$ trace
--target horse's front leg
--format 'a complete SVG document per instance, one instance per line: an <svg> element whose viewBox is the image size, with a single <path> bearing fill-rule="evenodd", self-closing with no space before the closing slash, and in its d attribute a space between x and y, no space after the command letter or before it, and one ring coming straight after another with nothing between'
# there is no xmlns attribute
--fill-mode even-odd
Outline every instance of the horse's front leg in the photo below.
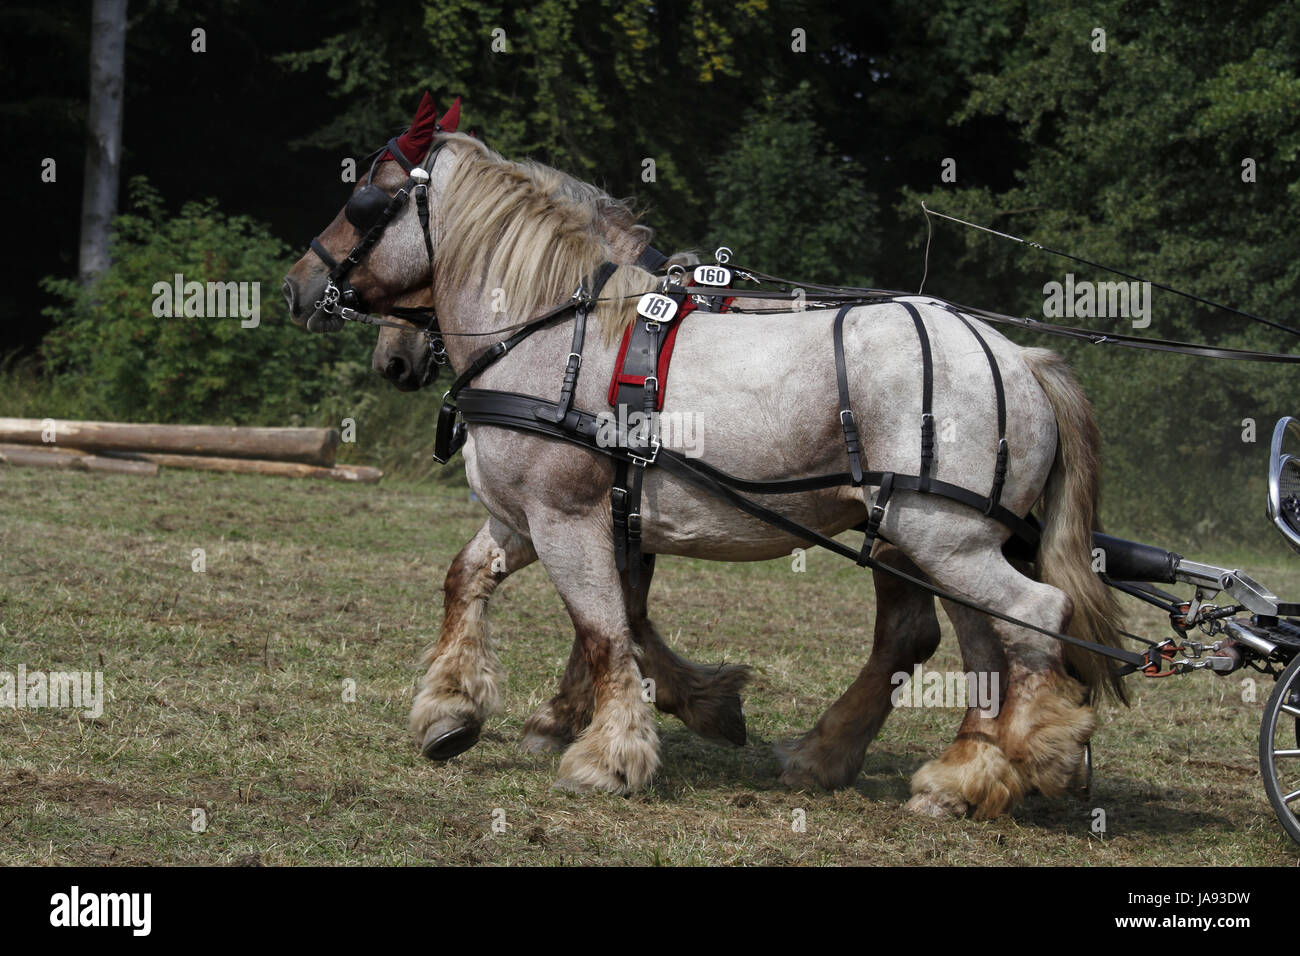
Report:
<svg viewBox="0 0 1300 956"><path fill-rule="evenodd" d="M626 574L622 575L624 598L642 673L653 682L650 696L659 711L673 715L702 737L726 740L740 747L746 742L746 728L740 693L749 676L749 667L741 664L698 664L676 654L665 642L648 617L647 602L654 569L653 558L642 565L637 588L629 586ZM530 752L559 752L569 745L590 722L594 705L594 690L583 654L581 641L576 638L557 694L540 707L526 722L522 748Z"/></svg>
<svg viewBox="0 0 1300 956"><path fill-rule="evenodd" d="M427 649L420 664L427 669L411 709L410 728L427 758L446 761L468 749L478 741L484 719L500 709L501 664L490 642L486 621L487 603L500 582L514 571L531 563L537 557L530 541L491 517L453 560L444 583L444 621L438 641Z"/></svg>
<svg viewBox="0 0 1300 956"><path fill-rule="evenodd" d="M563 755L556 787L573 790L601 789L623 794L647 787L659 762L657 733L643 693L642 678L619 574L615 567L609 518L598 504L579 514L549 510L527 516L536 549L573 622L592 691L592 721Z"/></svg>

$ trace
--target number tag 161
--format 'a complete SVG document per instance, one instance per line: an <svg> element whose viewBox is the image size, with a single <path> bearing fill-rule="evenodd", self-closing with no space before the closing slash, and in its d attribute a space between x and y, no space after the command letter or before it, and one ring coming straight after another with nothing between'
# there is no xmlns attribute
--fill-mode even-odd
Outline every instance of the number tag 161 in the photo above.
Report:
<svg viewBox="0 0 1300 956"><path fill-rule="evenodd" d="M648 320L655 322L669 322L677 312L677 304L673 299L663 294L650 292L643 295L638 301L637 312Z"/></svg>

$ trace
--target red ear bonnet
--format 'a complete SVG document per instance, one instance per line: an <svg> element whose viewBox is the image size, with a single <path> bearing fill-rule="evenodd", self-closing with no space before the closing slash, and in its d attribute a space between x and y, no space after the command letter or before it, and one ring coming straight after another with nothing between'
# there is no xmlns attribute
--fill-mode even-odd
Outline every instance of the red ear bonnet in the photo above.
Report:
<svg viewBox="0 0 1300 956"><path fill-rule="evenodd" d="M458 128L461 108L461 101L458 96L438 123L438 129L442 132L456 132Z"/></svg>
<svg viewBox="0 0 1300 956"><path fill-rule="evenodd" d="M431 94L426 91L423 96L411 125L408 130L396 139L396 145L410 162L418 162L428 150L437 131L454 131L459 117L459 98L439 123L437 116L437 111ZM380 161L393 158L391 152L386 150L380 157ZM450 116L453 125L448 128L447 121Z"/></svg>

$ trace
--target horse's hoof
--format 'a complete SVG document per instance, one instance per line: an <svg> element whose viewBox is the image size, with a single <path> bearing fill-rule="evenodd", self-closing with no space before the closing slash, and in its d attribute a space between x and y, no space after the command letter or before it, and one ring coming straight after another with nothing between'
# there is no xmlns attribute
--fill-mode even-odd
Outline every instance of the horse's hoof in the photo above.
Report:
<svg viewBox="0 0 1300 956"><path fill-rule="evenodd" d="M538 754L562 752L571 741L560 737L536 732L527 732L522 738L519 745L521 750L526 753L534 753Z"/></svg>
<svg viewBox="0 0 1300 956"><path fill-rule="evenodd" d="M747 738L746 724L742 701L738 694L726 700L726 705L720 713L717 729L720 736L737 747L742 747L746 744Z"/></svg>
<svg viewBox="0 0 1300 956"><path fill-rule="evenodd" d="M469 749L477 743L480 737L481 725L477 723L465 722L461 719L453 717L447 717L433 723L425 733L421 749L426 758L436 761L445 761L455 757Z"/></svg>
<svg viewBox="0 0 1300 956"><path fill-rule="evenodd" d="M556 780L552 785L552 789L560 792L572 794L583 794L592 793L596 788L591 785L582 783L573 778L563 777Z"/></svg>
<svg viewBox="0 0 1300 956"><path fill-rule="evenodd" d="M941 798L932 793L924 792L915 794L905 805L904 809L915 814L940 819L946 819L966 816L968 809L965 803L956 798Z"/></svg>

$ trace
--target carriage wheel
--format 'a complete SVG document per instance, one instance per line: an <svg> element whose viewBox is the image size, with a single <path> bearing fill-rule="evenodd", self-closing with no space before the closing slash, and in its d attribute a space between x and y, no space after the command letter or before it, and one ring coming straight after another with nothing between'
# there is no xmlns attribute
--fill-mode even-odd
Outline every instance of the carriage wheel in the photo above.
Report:
<svg viewBox="0 0 1300 956"><path fill-rule="evenodd" d="M1300 843L1300 761L1300 656L1297 656L1281 674L1268 701L1261 728L1260 743L1260 762L1264 785L1270 801L1284 829L1296 842Z"/></svg>

